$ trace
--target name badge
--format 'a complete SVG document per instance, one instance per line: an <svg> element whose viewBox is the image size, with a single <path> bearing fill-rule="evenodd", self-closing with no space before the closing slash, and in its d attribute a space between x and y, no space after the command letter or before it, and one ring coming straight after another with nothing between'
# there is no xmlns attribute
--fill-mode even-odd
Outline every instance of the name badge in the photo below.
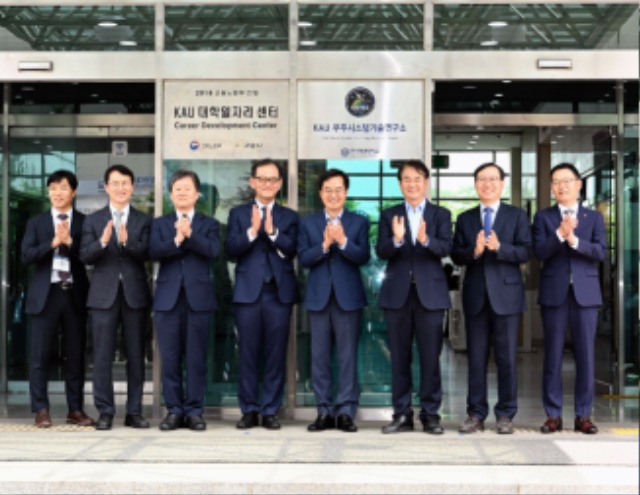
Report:
<svg viewBox="0 0 640 495"><path fill-rule="evenodd" d="M70 265L70 259L67 257L55 255L53 259L53 270L61 272L71 272Z"/></svg>

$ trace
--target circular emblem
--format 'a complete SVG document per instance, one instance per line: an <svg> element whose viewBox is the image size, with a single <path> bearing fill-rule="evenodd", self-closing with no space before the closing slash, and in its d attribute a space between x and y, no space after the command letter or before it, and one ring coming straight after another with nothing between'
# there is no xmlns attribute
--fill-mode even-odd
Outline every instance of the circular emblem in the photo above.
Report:
<svg viewBox="0 0 640 495"><path fill-rule="evenodd" d="M345 148L341 148L341 156L346 157L348 157L350 153L350 152L349 148L343 147Z"/></svg>
<svg viewBox="0 0 640 495"><path fill-rule="evenodd" d="M375 106L375 98L373 93L369 89L362 87L357 87L348 92L345 99L345 105L348 112L355 117L363 117L372 112Z"/></svg>
<svg viewBox="0 0 640 495"><path fill-rule="evenodd" d="M199 149L200 145L201 144L197 141L195 140L190 142L189 146L192 151L195 151Z"/></svg>

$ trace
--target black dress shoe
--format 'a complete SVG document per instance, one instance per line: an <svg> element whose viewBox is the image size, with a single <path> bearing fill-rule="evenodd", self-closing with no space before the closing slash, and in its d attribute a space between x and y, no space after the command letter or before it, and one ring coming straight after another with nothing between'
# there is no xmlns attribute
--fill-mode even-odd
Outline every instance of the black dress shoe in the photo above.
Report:
<svg viewBox="0 0 640 495"><path fill-rule="evenodd" d="M382 428L382 433L386 434L413 431L414 427L413 418L404 414L399 415L394 415L392 422Z"/></svg>
<svg viewBox="0 0 640 495"><path fill-rule="evenodd" d="M174 430L182 426L183 422L183 416L179 415L168 413L159 425L159 429L163 431L169 431Z"/></svg>
<svg viewBox="0 0 640 495"><path fill-rule="evenodd" d="M440 423L440 418L436 415L429 415L422 420L424 432L431 434L443 434L444 430Z"/></svg>
<svg viewBox="0 0 640 495"><path fill-rule="evenodd" d="M206 423L201 416L186 416L185 423L188 428L194 431L202 431L206 430Z"/></svg>
<svg viewBox="0 0 640 495"><path fill-rule="evenodd" d="M132 414L128 414L125 416L124 425L126 426L139 429L145 429L150 427L149 423L143 416L139 415Z"/></svg>
<svg viewBox="0 0 640 495"><path fill-rule="evenodd" d="M329 429L334 429L336 424L335 419L333 416L326 414L319 414L316 419L314 423L310 424L307 429L311 432L315 432L322 431Z"/></svg>
<svg viewBox="0 0 640 495"><path fill-rule="evenodd" d="M96 430L110 430L112 427L113 419L113 415L112 415L105 413L101 413L98 420L96 424Z"/></svg>
<svg viewBox="0 0 640 495"><path fill-rule="evenodd" d="M344 432L348 432L353 433L358 431L357 427L350 416L346 414L340 414L337 419L337 428Z"/></svg>
<svg viewBox="0 0 640 495"><path fill-rule="evenodd" d="M252 411L242 415L241 419L237 422L236 427L239 429L247 429L259 426L259 413L256 411Z"/></svg>
<svg viewBox="0 0 640 495"><path fill-rule="evenodd" d="M277 417L273 415L266 415L268 416L263 416L262 421L262 426L267 429L272 430L279 430L281 427Z"/></svg>

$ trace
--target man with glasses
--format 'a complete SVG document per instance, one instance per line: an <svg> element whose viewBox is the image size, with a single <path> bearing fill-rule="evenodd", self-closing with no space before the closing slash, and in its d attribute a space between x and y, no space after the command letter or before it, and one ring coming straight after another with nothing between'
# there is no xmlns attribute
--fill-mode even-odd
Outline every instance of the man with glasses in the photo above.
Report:
<svg viewBox="0 0 640 495"><path fill-rule="evenodd" d="M130 203L135 184L133 172L126 166L117 164L109 167L104 174L104 188L109 198L109 205L88 216L84 223L80 258L85 264L94 266L87 303L90 310L94 354L93 387L95 405L100 414L96 427L99 430L111 430L115 413L114 390L112 368L117 342L118 329L121 328L126 355L127 397L124 425L135 428L149 428L149 424L142 414L142 398L145 375L145 338L149 307L151 299L145 266L145 262L148 258L148 245L152 217L132 207Z"/></svg>
<svg viewBox="0 0 640 495"><path fill-rule="evenodd" d="M238 342L240 358L240 371L238 397L242 416L236 425L240 430L259 426L262 415L262 426L267 429L276 430L281 428L277 415L283 400L285 377L286 354L292 306L298 301L298 290L293 261L296 255L299 219L295 211L277 204L276 197L282 186L282 171L280 165L269 158L253 164L249 184L255 193L255 198L250 203L232 208L229 215L227 240L225 246L228 256L236 261L235 280L233 295L235 320L238 332ZM264 373L261 395L259 389L261 369Z"/></svg>
<svg viewBox="0 0 640 495"><path fill-rule="evenodd" d="M541 433L552 433L562 430L563 387L562 362L567 327L570 327L575 367L575 386L574 397L575 415L574 430L586 434L595 434L598 430L590 418L594 395L594 348L597 324L598 309L602 302L599 275L597 265L606 257L606 235L603 218L599 212L583 207L579 201L582 182L575 166L569 163L561 163L551 170L551 190L556 200L557 205L536 212L533 227L533 242L535 255L543 264L541 273L538 302L541 307L545 340L545 356L543 374L543 405L548 418L541 428Z"/></svg>
<svg viewBox="0 0 640 495"><path fill-rule="evenodd" d="M30 391L32 412L36 414L35 427L46 428L52 426L47 388L51 359L57 347L59 326L62 333L65 361L65 391L68 409L66 423L81 426L93 426L96 422L84 413L85 358L86 336L86 302L88 281L84 266L79 259L79 250L85 216L72 207L79 181L71 171L59 170L48 176L47 185L51 208L28 220L22 244L22 263L34 265L34 273L29 285L26 301L26 312L31 316L30 362Z"/></svg>
<svg viewBox="0 0 640 495"><path fill-rule="evenodd" d="M413 393L412 374L412 347L415 334L420 361L420 418L425 432L431 434L443 434L439 413L442 397L441 373L439 360L443 342L443 323L444 313L451 305L446 277L441 261L451 251L451 215L449 211L426 200L429 183L429 170L422 161L412 160L400 164L397 175L405 201L383 211L380 218L376 252L379 258L388 261L379 295L379 306L384 309L391 357L393 418L392 422L381 429L385 435L414 430L413 411L411 401Z"/></svg>
<svg viewBox="0 0 640 495"><path fill-rule="evenodd" d="M311 337L311 378L318 414L315 422L308 426L308 431L315 432L336 428L345 432L357 432L357 427L354 422L359 402L359 393L357 369L357 354L361 323L362 308L366 305L366 296L359 268L368 262L370 257L369 224L367 217L346 210L345 206L349 185L349 177L342 170L330 169L321 174L318 186L320 197L324 206L324 210L306 216L301 222L298 249L300 265L309 269L305 297L305 303L309 317ZM336 397L333 401L332 358L334 342L339 372Z"/></svg>
<svg viewBox="0 0 640 495"><path fill-rule="evenodd" d="M498 401L494 408L497 434L513 434L513 419L517 412L517 372L516 365L519 323L526 306L524 286L519 266L530 258L531 242L530 228L525 210L500 202L504 186L505 173L501 167L493 163L484 163L474 170L475 187L481 204L458 215L453 243L452 258L455 263L466 268L463 284L462 295L467 337L468 377L467 417L458 429L462 433L472 433L484 430L484 422L489 413L487 394L487 365L492 345L497 367L498 381Z"/></svg>

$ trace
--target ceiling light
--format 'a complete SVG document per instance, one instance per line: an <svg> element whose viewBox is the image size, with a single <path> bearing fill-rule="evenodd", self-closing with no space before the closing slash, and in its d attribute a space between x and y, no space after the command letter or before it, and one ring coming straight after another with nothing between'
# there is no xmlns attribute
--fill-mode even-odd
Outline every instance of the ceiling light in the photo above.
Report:
<svg viewBox="0 0 640 495"><path fill-rule="evenodd" d="M463 89L471 90L472 89L476 89L476 86L472 85L466 85L462 87L464 88Z"/></svg>
<svg viewBox="0 0 640 495"><path fill-rule="evenodd" d="M482 47L483 46L494 46L498 45L498 42L494 40L487 40L489 41L484 41L480 43Z"/></svg>
<svg viewBox="0 0 640 495"><path fill-rule="evenodd" d="M508 23L504 21L491 21L493 22L489 22L488 25L495 28L504 27L508 25Z"/></svg>
<svg viewBox="0 0 640 495"><path fill-rule="evenodd" d="M550 144L557 144L557 141L551 141Z"/></svg>
<svg viewBox="0 0 640 495"><path fill-rule="evenodd" d="M496 93L494 96L498 98L502 97L505 95L501 93Z"/></svg>
<svg viewBox="0 0 640 495"><path fill-rule="evenodd" d="M469 141L469 144L477 144L477 141L473 140Z"/></svg>
<svg viewBox="0 0 640 495"><path fill-rule="evenodd" d="M137 46L137 42L132 40L123 40L118 43L122 46Z"/></svg>
<svg viewBox="0 0 640 495"><path fill-rule="evenodd" d="M93 98L97 98L99 95L96 93L92 93L90 96Z"/></svg>
<svg viewBox="0 0 640 495"><path fill-rule="evenodd" d="M477 140L475 139L479 139L479 135L474 135L473 134L472 139Z"/></svg>
<svg viewBox="0 0 640 495"><path fill-rule="evenodd" d="M298 23L298 27L303 28L308 28L313 26L313 23L312 23L308 21L299 21Z"/></svg>
<svg viewBox="0 0 640 495"><path fill-rule="evenodd" d="M102 21L98 23L98 26L105 28L110 28L118 26L117 22L111 21Z"/></svg>
<svg viewBox="0 0 640 495"><path fill-rule="evenodd" d="M313 40L302 40L299 42L300 46L316 46L317 42Z"/></svg>
<svg viewBox="0 0 640 495"><path fill-rule="evenodd" d="M471 146L467 146L466 149L468 150L472 150L475 149Z"/></svg>
<svg viewBox="0 0 640 495"><path fill-rule="evenodd" d="M27 91L25 92L34 91L34 87L28 86L23 86L22 88L21 86L21 91Z"/></svg>
<svg viewBox="0 0 640 495"><path fill-rule="evenodd" d="M509 80L503 80L502 83L507 84L509 84L513 81Z"/></svg>
<svg viewBox="0 0 640 495"><path fill-rule="evenodd" d="M556 137L560 139L564 138L566 136L562 135L557 135Z"/></svg>

